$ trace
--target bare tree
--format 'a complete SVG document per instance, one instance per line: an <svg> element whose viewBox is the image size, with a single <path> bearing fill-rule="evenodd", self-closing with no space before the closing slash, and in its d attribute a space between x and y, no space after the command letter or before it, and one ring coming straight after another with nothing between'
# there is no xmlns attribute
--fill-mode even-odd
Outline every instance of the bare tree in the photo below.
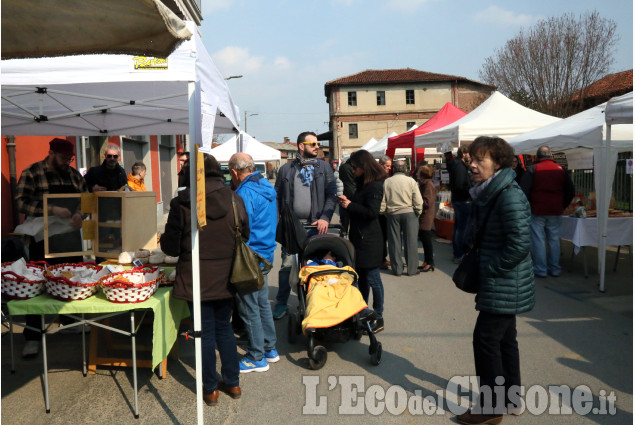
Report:
<svg viewBox="0 0 635 425"><path fill-rule="evenodd" d="M492 56L487 58L480 72L480 78L489 84L497 86L499 91L523 105L547 114L564 117L581 111L584 94L584 88L607 74L614 60L615 46L619 38L616 32L617 24L612 20L602 18L596 10L576 18L573 14L567 14L542 20L527 30L523 29Z"/></svg>

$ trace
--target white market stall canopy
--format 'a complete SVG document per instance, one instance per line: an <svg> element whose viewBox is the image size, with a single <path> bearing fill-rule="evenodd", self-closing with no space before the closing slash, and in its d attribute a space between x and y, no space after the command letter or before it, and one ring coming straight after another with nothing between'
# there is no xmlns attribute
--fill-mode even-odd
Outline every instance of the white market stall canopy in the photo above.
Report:
<svg viewBox="0 0 635 425"><path fill-rule="evenodd" d="M616 124L633 124L633 91L608 101L605 112L606 120L607 124L611 125Z"/></svg>
<svg viewBox="0 0 635 425"><path fill-rule="evenodd" d="M83 136L132 135L168 135L189 133L188 120L188 84L196 81L197 89L195 93L203 115L203 134L227 133L238 127L239 113L225 81L206 50L192 22L186 22L194 37L179 46L166 60L125 55L85 55L57 58L2 60L2 135L76 135ZM205 125L215 116L214 125L206 131Z"/></svg>
<svg viewBox="0 0 635 425"><path fill-rule="evenodd" d="M520 135L507 140L518 154L535 154L540 146L546 145L553 151L564 151L572 149L583 148L589 149L602 147L606 139L606 130L605 111L607 102L551 124ZM612 125L612 147L621 150L632 150L633 133L632 124Z"/></svg>
<svg viewBox="0 0 635 425"><path fill-rule="evenodd" d="M497 136L506 140L513 137L560 120L559 118L537 112L521 105L511 100L502 94L496 91L484 102L470 113L451 124L429 133L415 136L415 147L435 147L444 152L450 150L451 146L457 147L464 142L471 142L479 136Z"/></svg>
<svg viewBox="0 0 635 425"><path fill-rule="evenodd" d="M607 125L606 107L608 103L604 103L550 125L535 130L510 139L509 142L517 153L535 153L538 148L543 145L549 146L552 151L585 150L593 149L595 176L595 187L597 203L598 231L598 267L600 275L600 291L604 292L606 257L606 246L608 211L615 172L618 151L628 151L633 149L633 124L625 124ZM630 95L616 101L618 106L617 112L620 122L629 122L628 113L630 109L632 123L632 91Z"/></svg>
<svg viewBox="0 0 635 425"><path fill-rule="evenodd" d="M370 140L363 145L360 149L361 150L365 150L369 151L371 148L377 144L377 140L375 138L371 138Z"/></svg>
<svg viewBox="0 0 635 425"><path fill-rule="evenodd" d="M1 4L2 14L1 37L1 59L50 57L83 54L123 54L146 55L165 57L185 39L190 39L192 34L184 22L159 0L3 0Z"/></svg>
<svg viewBox="0 0 635 425"><path fill-rule="evenodd" d="M215 157L218 162L228 162L231 156L239 151L238 147L241 143L241 147L240 151L249 154L255 162L279 161L281 157L280 151L263 144L248 134L243 132L241 132L239 136L242 137L242 141L237 141L237 136L234 136L223 144L212 149L209 153Z"/></svg>
<svg viewBox="0 0 635 425"><path fill-rule="evenodd" d="M368 150L376 159L384 155L388 144L388 139L398 135L395 131L385 135L372 146Z"/></svg>

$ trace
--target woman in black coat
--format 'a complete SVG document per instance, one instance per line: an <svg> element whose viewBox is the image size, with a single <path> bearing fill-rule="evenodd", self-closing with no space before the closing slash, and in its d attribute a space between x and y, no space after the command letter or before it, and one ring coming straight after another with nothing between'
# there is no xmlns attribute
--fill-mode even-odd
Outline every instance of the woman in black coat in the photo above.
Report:
<svg viewBox="0 0 635 425"><path fill-rule="evenodd" d="M369 152L364 150L358 150L351 155L350 160L356 180L357 190L350 200L344 195L340 195L340 206L346 210L350 218L349 238L355 249L355 269L359 276L358 285L364 299L368 304L369 294L372 289L373 297L373 308L378 318L371 325L374 332L382 331L384 326L383 315L384 292L379 270L383 260L382 250L377 248L383 243L382 233L379 221L379 213L383 196L383 182L387 176L383 168L377 163Z"/></svg>

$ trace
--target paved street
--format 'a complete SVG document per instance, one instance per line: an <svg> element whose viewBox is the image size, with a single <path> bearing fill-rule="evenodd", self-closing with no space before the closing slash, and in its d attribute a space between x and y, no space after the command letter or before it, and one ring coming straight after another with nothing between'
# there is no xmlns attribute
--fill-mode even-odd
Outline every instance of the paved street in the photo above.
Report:
<svg viewBox="0 0 635 425"><path fill-rule="evenodd" d="M454 288L450 276L455 267L451 262L451 244L437 239L434 246L438 270L415 277L396 277L384 272L386 330L377 336L383 345L383 358L380 366L371 366L368 353L368 339L328 345L328 361L320 371L309 369L303 336L294 346L287 343L287 318L276 322L281 360L264 373L252 373L240 376L244 396L236 402L222 393L217 407L205 407L205 424L379 424L452 423L456 399L453 391L440 398L436 392L445 389L451 377L472 375L474 371L471 338L476 316L473 297ZM572 269L559 278L540 279L536 283L536 308L517 318L523 383L535 395L543 388L546 397L549 385L563 385L569 390L586 384L593 393L593 407L601 407L599 395L616 396L615 415L534 415L527 411L520 416L505 416L504 424L624 424L633 422L633 325L632 257L622 251L618 272L611 271L615 252L610 250L605 294L598 293L594 248L588 250L590 278L584 279L581 255L569 262L570 244L564 243L563 266ZM120 368L99 368L97 374L83 378L81 371L81 336L53 334L49 339L50 414L45 414L41 358L25 362L19 356L23 343L21 335L15 336L17 372L10 374L9 336L2 336L2 424L13 424L192 424L196 423L194 359L193 343L179 339L180 360L169 359L167 379L161 379L147 369L139 369L139 395L140 419L133 419L132 370ZM416 410L414 393L441 401L441 408L429 415ZM270 300L276 296L279 253L270 277ZM360 383L359 394L351 390L351 381ZM319 415L303 414L303 406ZM383 405L384 391L392 402ZM351 392L360 398L351 402ZM362 413L353 415L357 407Z"/></svg>

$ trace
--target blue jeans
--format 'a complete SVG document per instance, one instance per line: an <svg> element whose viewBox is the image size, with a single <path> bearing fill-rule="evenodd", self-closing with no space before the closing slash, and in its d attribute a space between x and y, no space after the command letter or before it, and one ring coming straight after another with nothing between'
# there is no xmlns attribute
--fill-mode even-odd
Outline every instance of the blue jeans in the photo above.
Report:
<svg viewBox="0 0 635 425"><path fill-rule="evenodd" d="M365 302L368 303L370 291L372 289L373 301L373 309L379 317L383 317L384 294L384 290L380 275L379 268L374 268L370 269L356 269L359 277L358 282L358 286Z"/></svg>
<svg viewBox="0 0 635 425"><path fill-rule="evenodd" d="M276 297L276 304L287 305L291 289L289 281L292 265L295 260L295 254L290 254L286 251L285 247L281 247L281 255L282 263L279 272L279 288ZM307 238L317 234L317 229L307 229Z"/></svg>
<svg viewBox="0 0 635 425"><path fill-rule="evenodd" d="M248 337L248 344L246 352L246 356L250 359L256 361L262 360L266 351L269 351L276 348L276 333L271 309L268 297L268 276L269 270L263 269L264 279L264 285L260 290L250 294L236 296L240 316L244 322Z"/></svg>
<svg viewBox="0 0 635 425"><path fill-rule="evenodd" d="M470 226L472 211L472 202L451 202L454 210L454 223L452 240L453 252L454 258L461 258L467 251L469 247Z"/></svg>
<svg viewBox="0 0 635 425"><path fill-rule="evenodd" d="M201 328L202 362L202 373L204 392L210 393L217 389L219 380L216 374L216 348L218 349L221 361L221 377L224 383L230 387L239 386L239 360L236 343L231 323L233 298L201 302ZM192 302L188 302L192 316L194 315Z"/></svg>
<svg viewBox="0 0 635 425"><path fill-rule="evenodd" d="M559 264L560 254L560 241L562 222L562 216L553 216L533 215L532 213L530 226L531 236L531 252L534 264L534 274L538 276L546 276L548 272L553 275L557 276L561 274L561 268Z"/></svg>

